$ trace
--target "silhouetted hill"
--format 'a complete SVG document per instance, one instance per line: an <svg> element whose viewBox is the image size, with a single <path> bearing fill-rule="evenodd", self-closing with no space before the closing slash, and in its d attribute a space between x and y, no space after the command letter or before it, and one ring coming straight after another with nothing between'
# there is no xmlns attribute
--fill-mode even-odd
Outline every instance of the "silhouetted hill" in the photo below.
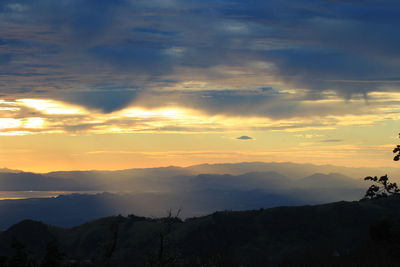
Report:
<svg viewBox="0 0 400 267"><path fill-rule="evenodd" d="M282 207L236 212L229 211L217 212L207 216L182 221L173 217L168 218L154 219L133 216L125 217L120 216L104 218L69 229L56 228L26 220L10 228L0 234L0 255L9 257L12 239L16 239L26 246L27 250L35 252L38 262L44 253L44 241L52 238L56 239L59 249L64 252L68 259L91 262L88 266L105 266L101 263L108 262L113 266L166 266L159 263L170 259L168 266L341 266L398 266L399 240L390 238L399 236L400 198L389 198L369 201L353 202L339 202L316 206ZM107 253L110 244L117 244L111 255Z"/></svg>
<svg viewBox="0 0 400 267"><path fill-rule="evenodd" d="M37 221L29 220L24 220L14 225L7 230L1 233L0 242L3 244L8 244L11 246L2 246L3 254L12 255L13 251L12 245L16 242L23 240L23 245L29 248L30 251L34 253L39 255L43 255L47 245L47 243L55 238L54 234L51 231L51 227L43 223Z"/></svg>

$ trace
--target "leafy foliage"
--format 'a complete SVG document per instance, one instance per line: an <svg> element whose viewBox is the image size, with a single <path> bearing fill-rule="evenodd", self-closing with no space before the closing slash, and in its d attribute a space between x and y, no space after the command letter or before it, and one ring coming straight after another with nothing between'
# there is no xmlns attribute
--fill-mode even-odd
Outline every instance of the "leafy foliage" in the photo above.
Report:
<svg viewBox="0 0 400 267"><path fill-rule="evenodd" d="M382 175L379 179L377 176L372 177L372 176L365 177L364 180L368 181L368 180L373 182L376 184L371 185L367 190L363 199L374 199L386 197L391 196L398 195L400 194L400 190L397 185L398 184L389 182L389 179L387 174L383 176ZM399 161L400 159L400 145L398 145L393 149L393 153L397 153L393 159L395 161ZM399 136L400 138L400 133Z"/></svg>
<svg viewBox="0 0 400 267"><path fill-rule="evenodd" d="M393 159L395 161L399 161L400 157L400 145L398 145L394 148L393 153L397 153Z"/></svg>
<svg viewBox="0 0 400 267"><path fill-rule="evenodd" d="M399 161L400 159L400 145L398 145L393 149L393 153L397 153L393 159L395 161ZM399 133L399 137L400 139L400 135Z"/></svg>
<svg viewBox="0 0 400 267"><path fill-rule="evenodd" d="M370 199L386 197L400 194L400 190L397 185L398 184L389 182L389 178L388 178L387 174L383 176L382 176L378 179L377 175L373 177L369 176L364 178L364 180L369 180L375 182L376 184L371 185L368 189L365 194L364 199Z"/></svg>

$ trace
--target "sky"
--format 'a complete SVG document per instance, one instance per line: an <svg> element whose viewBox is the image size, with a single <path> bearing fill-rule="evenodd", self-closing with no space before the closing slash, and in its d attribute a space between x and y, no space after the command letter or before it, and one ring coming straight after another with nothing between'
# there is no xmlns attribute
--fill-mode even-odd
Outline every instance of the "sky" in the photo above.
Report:
<svg viewBox="0 0 400 267"><path fill-rule="evenodd" d="M176 165L181 166L204 163L255 161L284 161L351 166L396 166L391 150L398 142L400 110L400 34L400 2L391 0L148 0L1 0L0 5L0 167L39 172L58 170L119 169Z"/></svg>

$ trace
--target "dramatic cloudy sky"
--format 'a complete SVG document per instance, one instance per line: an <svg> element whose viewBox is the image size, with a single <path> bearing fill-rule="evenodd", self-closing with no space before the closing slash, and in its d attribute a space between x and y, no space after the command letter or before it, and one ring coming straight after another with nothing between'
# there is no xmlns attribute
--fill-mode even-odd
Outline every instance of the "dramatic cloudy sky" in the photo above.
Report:
<svg viewBox="0 0 400 267"><path fill-rule="evenodd" d="M400 2L396 0L122 0L0 0L0 166L36 171L63 169L113 169L173 165L187 165L206 162L270 161L287 161L336 164L351 166L391 166L391 149L398 141L400 110Z"/></svg>

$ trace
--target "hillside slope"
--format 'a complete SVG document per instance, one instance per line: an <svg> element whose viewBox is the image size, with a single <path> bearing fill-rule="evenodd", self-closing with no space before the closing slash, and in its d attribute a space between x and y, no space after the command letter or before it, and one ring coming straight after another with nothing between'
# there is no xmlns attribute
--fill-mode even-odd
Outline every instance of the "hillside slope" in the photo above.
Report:
<svg viewBox="0 0 400 267"><path fill-rule="evenodd" d="M74 228L66 229L48 226L35 221L23 221L0 234L0 255L10 257L15 251L10 245L17 240L23 244L35 260L40 261L45 253L46 243L56 239L60 250L64 252L67 258L85 262L91 266L99 266L108 261L114 266L335 266L380 266L387 261L385 266L392 266L397 260L399 245L400 198L391 198L371 201L351 202L339 202L313 206L285 207L235 212L226 211L184 221L176 218L151 219L133 216L124 217L120 216L103 218ZM382 259L382 253L386 253Z"/></svg>

